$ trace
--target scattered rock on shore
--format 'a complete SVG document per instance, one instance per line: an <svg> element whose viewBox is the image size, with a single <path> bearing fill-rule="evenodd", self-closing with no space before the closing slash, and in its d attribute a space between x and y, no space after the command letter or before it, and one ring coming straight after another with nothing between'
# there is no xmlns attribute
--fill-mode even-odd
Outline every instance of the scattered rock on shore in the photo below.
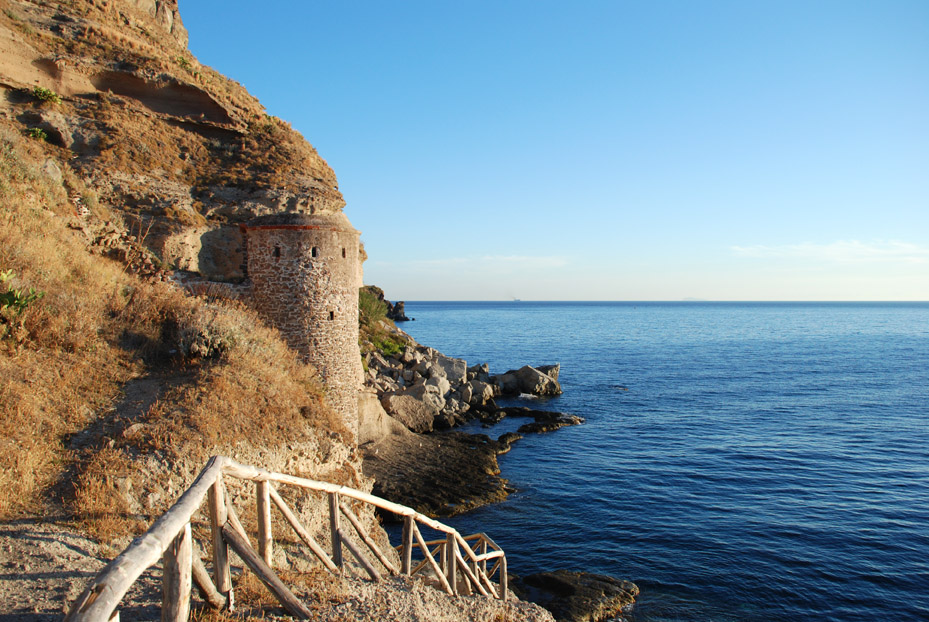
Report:
<svg viewBox="0 0 929 622"><path fill-rule="evenodd" d="M374 494L405 505L430 516L452 516L486 504L503 500L510 491L505 480L500 477L496 456L508 450L513 437L494 442L488 436L453 432L420 435L409 432L392 435L365 448L364 473L375 478Z"/></svg>
<svg viewBox="0 0 929 622"><path fill-rule="evenodd" d="M561 570L551 572L543 572L516 579L510 583L515 593L521 598L538 604L548 609L559 622L599 622L619 615L625 607L633 604L640 590L634 583L599 574Z"/></svg>

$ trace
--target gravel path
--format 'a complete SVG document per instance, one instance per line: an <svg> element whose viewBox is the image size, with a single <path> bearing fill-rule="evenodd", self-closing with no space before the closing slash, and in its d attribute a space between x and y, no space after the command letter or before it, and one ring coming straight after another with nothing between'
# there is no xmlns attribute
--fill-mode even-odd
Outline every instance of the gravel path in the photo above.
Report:
<svg viewBox="0 0 929 622"><path fill-rule="evenodd" d="M34 520L23 520L0 524L0 622L41 622L61 620L66 604L77 597L96 573L107 563L112 554L102 555L99 545L65 526ZM159 618L160 594L160 571L153 569L146 573L127 595L130 606L121 608L121 620L150 620Z"/></svg>

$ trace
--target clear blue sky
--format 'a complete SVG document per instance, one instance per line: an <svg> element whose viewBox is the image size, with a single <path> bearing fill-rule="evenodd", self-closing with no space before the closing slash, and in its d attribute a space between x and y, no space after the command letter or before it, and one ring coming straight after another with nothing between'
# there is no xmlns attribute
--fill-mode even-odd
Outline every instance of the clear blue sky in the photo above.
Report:
<svg viewBox="0 0 929 622"><path fill-rule="evenodd" d="M380 285L391 299L680 300L929 300L929 2L882 0L663 1L433 0L428 2L180 0L181 13L197 59L244 84L268 109L301 132L336 171L350 218L366 244L365 282Z"/></svg>

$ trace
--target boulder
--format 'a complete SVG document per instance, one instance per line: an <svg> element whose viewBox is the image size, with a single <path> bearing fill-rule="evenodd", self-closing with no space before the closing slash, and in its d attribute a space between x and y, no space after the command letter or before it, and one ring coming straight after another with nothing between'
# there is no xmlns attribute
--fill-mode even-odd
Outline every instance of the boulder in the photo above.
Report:
<svg viewBox="0 0 929 622"><path fill-rule="evenodd" d="M459 390L459 394L460 400L466 404L470 404L474 392L470 384L463 384Z"/></svg>
<svg viewBox="0 0 929 622"><path fill-rule="evenodd" d="M539 371L552 378L553 380L558 381L560 372L560 362L552 365L547 365L536 367Z"/></svg>
<svg viewBox="0 0 929 622"><path fill-rule="evenodd" d="M435 363L444 371L446 376L453 385L459 385L467 381L467 365L466 360L449 357L438 353L434 359Z"/></svg>
<svg viewBox="0 0 929 622"><path fill-rule="evenodd" d="M444 368L435 361L428 361L424 363L424 367L425 371L424 375L431 378L434 377L440 377L447 378L447 374Z"/></svg>
<svg viewBox="0 0 929 622"><path fill-rule="evenodd" d="M519 383L519 392L542 396L560 395L562 392L560 385L557 381L537 369L527 365L514 372L507 372L508 374L513 373L516 377Z"/></svg>
<svg viewBox="0 0 929 622"><path fill-rule="evenodd" d="M522 599L531 601L548 609L559 622L596 622L613 618L622 613L623 608L634 603L640 590L634 583L599 574L561 570L538 573L518 579L511 584L515 593Z"/></svg>
<svg viewBox="0 0 929 622"><path fill-rule="evenodd" d="M489 375L489 367L487 363L475 365L467 368L467 380L476 379L487 381Z"/></svg>
<svg viewBox="0 0 929 622"><path fill-rule="evenodd" d="M376 442L390 435L402 433L405 429L404 425L388 415L378 400L376 394L372 391L360 391L358 403L359 424L357 438L358 446L370 442Z"/></svg>
<svg viewBox="0 0 929 622"><path fill-rule="evenodd" d="M485 404L494 397L495 393L494 385L478 380L472 380L469 384L472 391L472 395L469 404L474 405L476 404L481 405Z"/></svg>
<svg viewBox="0 0 929 622"><path fill-rule="evenodd" d="M413 432L422 433L432 431L434 419L438 415L440 410L433 405L406 393L402 391L383 396L380 401L381 405L392 417L400 422Z"/></svg>
<svg viewBox="0 0 929 622"><path fill-rule="evenodd" d="M435 387L440 395L445 396L450 390L451 386L448 379L446 377L439 375L430 377L425 383L425 386L429 387L430 386Z"/></svg>
<svg viewBox="0 0 929 622"><path fill-rule="evenodd" d="M517 395L520 391L520 384L515 372L508 372L493 378L496 385L500 390L502 395Z"/></svg>
<svg viewBox="0 0 929 622"><path fill-rule="evenodd" d="M408 365L413 364L417 362L416 357L417 352L413 347L409 346L405 346L403 351L400 356L401 361L404 365Z"/></svg>
<svg viewBox="0 0 929 622"><path fill-rule="evenodd" d="M381 404L387 412L414 432L432 432L434 419L446 405L445 399L436 386L420 383L411 387L386 393L381 397Z"/></svg>

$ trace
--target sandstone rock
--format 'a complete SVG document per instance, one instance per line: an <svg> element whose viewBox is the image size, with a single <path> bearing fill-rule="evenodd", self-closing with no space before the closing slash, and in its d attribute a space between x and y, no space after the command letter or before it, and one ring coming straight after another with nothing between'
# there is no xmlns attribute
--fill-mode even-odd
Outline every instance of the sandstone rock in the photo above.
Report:
<svg viewBox="0 0 929 622"><path fill-rule="evenodd" d="M511 585L520 598L534 602L548 609L559 622L597 622L615 617L622 612L623 607L633 604L639 592L638 587L632 582L619 580L609 576L589 573L558 570L553 572L537 573L514 581Z"/></svg>
<svg viewBox="0 0 929 622"><path fill-rule="evenodd" d="M409 365L415 363L415 356L416 352L414 348L410 346L406 346L400 356L401 362L405 365Z"/></svg>
<svg viewBox="0 0 929 622"><path fill-rule="evenodd" d="M503 395L517 395L520 391L520 387L519 380L515 374L516 373L508 372L493 378L496 385L500 390Z"/></svg>
<svg viewBox="0 0 929 622"><path fill-rule="evenodd" d="M425 384L427 387L430 386L436 387L440 395L446 395L449 391L451 387L448 379L443 376L437 375L428 379Z"/></svg>
<svg viewBox="0 0 929 622"><path fill-rule="evenodd" d="M392 434L397 434L406 429L401 423L388 415L378 400L376 394L371 391L361 391L359 395L358 411L359 417L359 424L357 438L358 446L371 442L376 442Z"/></svg>
<svg viewBox="0 0 929 622"><path fill-rule="evenodd" d="M538 370L544 374L552 378L553 380L558 381L560 372L560 362L552 365L546 365L537 367Z"/></svg>
<svg viewBox="0 0 929 622"><path fill-rule="evenodd" d="M567 415L561 414L558 418L547 420L537 420L532 423L522 425L518 430L519 433L546 433L568 426L578 425L585 422L583 418L573 415Z"/></svg>
<svg viewBox="0 0 929 622"><path fill-rule="evenodd" d="M62 171L55 161L51 159L47 159L41 168L41 172L50 179L55 182L60 182L62 178Z"/></svg>
<svg viewBox="0 0 929 622"><path fill-rule="evenodd" d="M470 404L474 393L473 389L470 384L463 384L459 390L459 394L461 401L466 404Z"/></svg>
<svg viewBox="0 0 929 622"><path fill-rule="evenodd" d="M541 396L560 395L562 392L560 385L557 381L533 367L527 365L514 372L507 372L515 375L519 383L519 391L528 394Z"/></svg>
<svg viewBox="0 0 929 622"><path fill-rule="evenodd" d="M478 404L483 405L485 404L494 397L495 393L494 385L478 380L472 380L469 384L472 391L472 396L469 402L471 405Z"/></svg>
<svg viewBox="0 0 929 622"><path fill-rule="evenodd" d="M415 397L404 392L386 395L379 400L383 407L392 417L400 422L412 431L421 433L432 431L434 420L439 413L439 409Z"/></svg>
<svg viewBox="0 0 929 622"><path fill-rule="evenodd" d="M24 120L41 128L48 134L50 142L54 143L80 154L93 153L99 145L101 135L95 130L91 121L77 117L64 115L56 110L41 110L37 113L28 113L24 115Z"/></svg>
<svg viewBox="0 0 929 622"><path fill-rule="evenodd" d="M434 360L437 365L444 371L447 378L454 385L458 385L467 381L467 364L465 360L445 356L438 353Z"/></svg>

